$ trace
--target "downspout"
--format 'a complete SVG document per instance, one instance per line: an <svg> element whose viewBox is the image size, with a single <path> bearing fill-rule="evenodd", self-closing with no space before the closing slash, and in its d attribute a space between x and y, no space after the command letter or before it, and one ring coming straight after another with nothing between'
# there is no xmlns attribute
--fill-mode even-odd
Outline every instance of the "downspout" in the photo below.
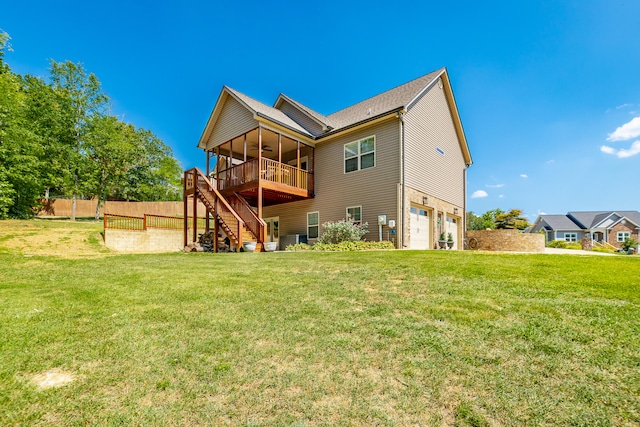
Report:
<svg viewBox="0 0 640 427"><path fill-rule="evenodd" d="M405 134L404 115L403 111L398 112L398 118L400 119L401 135L401 185L402 189L401 194L401 221L402 225L401 232L401 249L406 248L405 237L405 229L406 225L405 222L406 214L405 210L406 206L405 197Z"/></svg>

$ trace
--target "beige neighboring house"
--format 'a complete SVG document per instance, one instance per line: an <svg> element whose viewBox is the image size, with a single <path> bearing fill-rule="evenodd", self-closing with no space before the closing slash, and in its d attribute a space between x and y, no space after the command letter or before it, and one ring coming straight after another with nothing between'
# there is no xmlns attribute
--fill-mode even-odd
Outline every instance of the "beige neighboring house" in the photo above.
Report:
<svg viewBox="0 0 640 427"><path fill-rule="evenodd" d="M216 219L212 226L225 232L236 247L248 240L258 241L258 250L267 242L274 242L282 250L289 244L302 241L314 243L322 232L322 223L344 219L368 223L367 240L391 240L397 248L435 249L441 232L453 235L455 249L462 249L465 229L466 172L472 161L447 71L443 68L326 116L282 94L269 106L226 86L221 91L198 145L207 153L207 172L194 169L185 173L185 207L190 197L202 200Z"/></svg>

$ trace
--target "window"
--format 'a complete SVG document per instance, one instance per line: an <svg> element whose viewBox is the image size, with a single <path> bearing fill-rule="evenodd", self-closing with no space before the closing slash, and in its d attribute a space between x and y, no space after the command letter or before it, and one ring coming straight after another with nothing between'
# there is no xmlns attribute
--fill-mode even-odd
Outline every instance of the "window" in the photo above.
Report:
<svg viewBox="0 0 640 427"><path fill-rule="evenodd" d="M308 239L314 239L319 237L319 212L311 212L307 214L307 231Z"/></svg>
<svg viewBox="0 0 640 427"><path fill-rule="evenodd" d="M626 239L630 238L630 232L617 232L617 242L624 242Z"/></svg>
<svg viewBox="0 0 640 427"><path fill-rule="evenodd" d="M356 206L352 207L347 207L346 210L346 217L347 221L349 221L353 223L360 224L362 220L362 215L361 217L362 211L362 207L360 206Z"/></svg>
<svg viewBox="0 0 640 427"><path fill-rule="evenodd" d="M577 233L564 233L564 240L568 242L577 242Z"/></svg>
<svg viewBox="0 0 640 427"><path fill-rule="evenodd" d="M344 148L345 172L346 173L373 167L375 166L375 137L371 135L371 137L345 144Z"/></svg>

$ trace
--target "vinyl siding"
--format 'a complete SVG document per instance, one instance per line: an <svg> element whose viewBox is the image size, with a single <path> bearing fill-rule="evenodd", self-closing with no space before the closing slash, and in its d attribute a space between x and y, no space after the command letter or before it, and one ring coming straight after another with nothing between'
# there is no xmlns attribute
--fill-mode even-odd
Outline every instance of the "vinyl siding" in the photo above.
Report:
<svg viewBox="0 0 640 427"><path fill-rule="evenodd" d="M209 138L207 142L207 150L226 142L258 126L258 122L253 118L253 114L232 96L227 96L226 100Z"/></svg>
<svg viewBox="0 0 640 427"><path fill-rule="evenodd" d="M464 177L465 163L453 121L451 112L443 90L436 83L426 94L409 109L405 115L405 127L406 185L415 189L434 196L458 206L464 206L465 193L464 188ZM444 150L444 155L438 153L437 148Z"/></svg>
<svg viewBox="0 0 640 427"><path fill-rule="evenodd" d="M299 234L307 234L306 221L308 212L318 211L320 224L330 221L336 221L346 218L346 207L355 206L362 206L363 221L368 222L370 232L364 237L368 240L378 240L377 215L386 214L388 220L397 219L398 182L400 173L399 144L400 127L398 119L392 118L387 120L329 141L317 143L315 151L315 187L316 195L314 199L268 207L264 208L263 217L280 216L280 235ZM375 167L344 174L344 144L361 139L375 135L376 146ZM387 238L386 229L383 237Z"/></svg>
<svg viewBox="0 0 640 427"><path fill-rule="evenodd" d="M297 108L288 102L283 100L282 103L278 109L312 134L316 136L324 132L319 124Z"/></svg>

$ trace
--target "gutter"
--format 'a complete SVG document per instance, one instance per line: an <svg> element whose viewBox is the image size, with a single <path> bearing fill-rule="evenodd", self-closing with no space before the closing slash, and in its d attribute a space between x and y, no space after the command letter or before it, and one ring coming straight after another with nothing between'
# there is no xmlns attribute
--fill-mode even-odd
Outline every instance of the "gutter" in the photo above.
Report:
<svg viewBox="0 0 640 427"><path fill-rule="evenodd" d="M400 111L398 111L397 116L400 120L401 134L401 184L402 188L401 195L401 217L402 221L401 238L401 249L406 248L405 235L405 228L406 224L405 220L406 216L406 204L405 197L406 199L405 184L405 131L404 114L405 110L403 109Z"/></svg>

